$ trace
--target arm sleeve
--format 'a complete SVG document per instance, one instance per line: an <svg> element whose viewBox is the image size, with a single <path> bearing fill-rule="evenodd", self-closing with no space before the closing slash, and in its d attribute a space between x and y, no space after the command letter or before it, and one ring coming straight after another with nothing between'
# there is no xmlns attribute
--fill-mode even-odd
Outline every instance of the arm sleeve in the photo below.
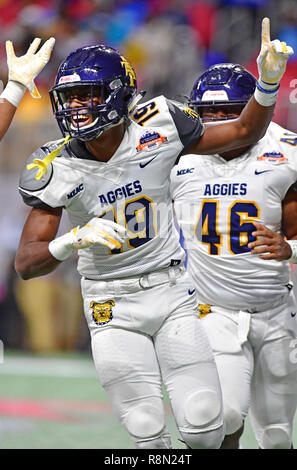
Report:
<svg viewBox="0 0 297 470"><path fill-rule="evenodd" d="M186 148L195 142L203 135L204 131L204 127L199 116L196 112L180 103L171 100L167 100L167 104L172 118L176 128L179 135L180 140L185 149Z"/></svg>
<svg viewBox="0 0 297 470"><path fill-rule="evenodd" d="M22 197L25 204L31 207L36 208L44 209L49 210L53 209L52 207L48 205L40 199L37 197L26 193L20 189L19 188L19 192Z"/></svg>
<svg viewBox="0 0 297 470"><path fill-rule="evenodd" d="M288 191L292 190L297 191L297 182L296 182L292 184L288 190Z"/></svg>

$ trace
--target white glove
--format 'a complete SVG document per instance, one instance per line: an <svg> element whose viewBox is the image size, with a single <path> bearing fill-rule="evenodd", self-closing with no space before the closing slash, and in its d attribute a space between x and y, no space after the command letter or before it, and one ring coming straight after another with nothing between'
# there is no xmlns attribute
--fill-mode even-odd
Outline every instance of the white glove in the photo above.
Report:
<svg viewBox="0 0 297 470"><path fill-rule="evenodd" d="M294 53L292 47L287 46L285 42L281 42L277 39L273 41L270 41L270 22L269 18L264 18L262 21L262 31L261 36L262 36L260 53L257 59L257 63L259 75L259 79L256 86L254 97L259 104L263 106L271 106L275 104L279 87L279 83L285 71L287 62L290 55Z"/></svg>
<svg viewBox="0 0 297 470"><path fill-rule="evenodd" d="M259 76L263 83L278 85L285 71L287 62L290 55L295 54L291 46L287 46L285 42L281 42L277 39L273 41L270 41L270 22L269 18L264 18L262 22L262 38L260 54L257 59L257 63Z"/></svg>
<svg viewBox="0 0 297 470"><path fill-rule="evenodd" d="M112 221L103 219L98 217L93 217L86 225L81 228L79 226L73 229L69 232L51 241L48 248L53 257L61 261L65 260L74 250L84 249L96 245L102 245L107 247L110 249L120 248L122 243L123 243L126 232L126 228Z"/></svg>
<svg viewBox="0 0 297 470"><path fill-rule="evenodd" d="M25 55L18 57L15 56L13 45L11 41L6 41L6 49L8 69L8 79L20 83L29 89L30 93L33 98L39 98L41 97L35 85L34 80L48 62L56 40L53 38L48 39L43 45L37 53L36 51L40 45L41 39L36 37L29 47Z"/></svg>

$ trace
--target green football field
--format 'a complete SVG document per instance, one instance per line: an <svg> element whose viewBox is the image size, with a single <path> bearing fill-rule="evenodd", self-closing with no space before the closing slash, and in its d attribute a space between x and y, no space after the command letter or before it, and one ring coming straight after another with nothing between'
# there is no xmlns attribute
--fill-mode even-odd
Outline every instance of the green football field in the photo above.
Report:
<svg viewBox="0 0 297 470"><path fill-rule="evenodd" d="M112 411L105 393L98 381L93 363L89 355L64 355L45 357L5 353L4 361L0 366L0 449L134 449L133 444L128 434L121 426ZM165 400L167 412L167 424L172 437L173 446L176 450L186 448L179 440L179 435L172 417L167 397L165 393ZM241 442L244 449L256 449L257 445L248 421ZM295 449L297 445L297 422L294 437Z"/></svg>

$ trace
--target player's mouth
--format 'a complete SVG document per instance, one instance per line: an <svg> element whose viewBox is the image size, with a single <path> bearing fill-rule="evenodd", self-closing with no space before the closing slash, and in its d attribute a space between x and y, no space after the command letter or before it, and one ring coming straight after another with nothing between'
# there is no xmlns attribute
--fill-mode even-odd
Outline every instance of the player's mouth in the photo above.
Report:
<svg viewBox="0 0 297 470"><path fill-rule="evenodd" d="M71 115L71 121L72 125L76 128L81 128L86 126L92 123L93 121L93 117L91 114L85 113L75 113Z"/></svg>

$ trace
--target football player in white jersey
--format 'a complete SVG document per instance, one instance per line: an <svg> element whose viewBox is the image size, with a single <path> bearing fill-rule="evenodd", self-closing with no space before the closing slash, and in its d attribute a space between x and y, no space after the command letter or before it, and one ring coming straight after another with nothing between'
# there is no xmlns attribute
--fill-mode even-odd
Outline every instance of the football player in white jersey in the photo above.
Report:
<svg viewBox="0 0 297 470"><path fill-rule="evenodd" d="M25 55L17 58L14 53L13 45L10 41L6 41L6 47L8 70L8 82L0 97L0 141L7 131L11 123L17 108L28 87L33 98L39 98L41 97L35 85L34 80L48 62L55 42L54 38L48 39L37 53L36 52L42 39L35 38L29 47Z"/></svg>
<svg viewBox="0 0 297 470"><path fill-rule="evenodd" d="M179 163L172 171L172 190L176 216L184 238L187 251L187 269L194 279L200 314L215 354L222 389L226 434L221 448L238 448L244 421L250 407L252 424L260 448L290 448L292 441L292 426L297 403L297 379L296 352L297 340L296 305L290 281L289 261L297 241L297 193L293 188L297 178L297 135L272 122L263 138L256 144L239 149L207 156L188 155L180 159ZM194 84L190 99L190 107L198 112L204 122L224 122L237 117L254 92L257 80L243 67L236 64L218 64L208 69ZM286 242L283 236L293 241Z"/></svg>
<svg viewBox="0 0 297 470"><path fill-rule="evenodd" d="M183 440L190 448L219 448L224 437L224 429L220 385L212 352L202 324L197 317L193 283L183 267L184 252L180 246L173 220L170 190L170 173L179 154L185 152L206 154L252 143L263 135L271 119L280 79L291 49L284 45L280 47L269 39L269 19L263 22L262 47L259 57L260 80L255 95L238 120L221 124L214 132L213 127L204 128L197 114L161 96L135 108L138 99L135 72L126 59L113 49L105 46L86 46L71 53L61 65L51 95L54 112L65 140L46 143L29 158L20 180L20 191L26 203L33 207L24 227L16 257L16 270L22 278L27 279L49 273L77 249L79 258L78 269L80 273L85 315L90 329L93 357L100 381L107 393L117 415L138 448L171 448L171 443L166 427L161 388L162 382L168 391L174 416ZM56 236L63 208L67 211L74 230L61 236Z"/></svg>

